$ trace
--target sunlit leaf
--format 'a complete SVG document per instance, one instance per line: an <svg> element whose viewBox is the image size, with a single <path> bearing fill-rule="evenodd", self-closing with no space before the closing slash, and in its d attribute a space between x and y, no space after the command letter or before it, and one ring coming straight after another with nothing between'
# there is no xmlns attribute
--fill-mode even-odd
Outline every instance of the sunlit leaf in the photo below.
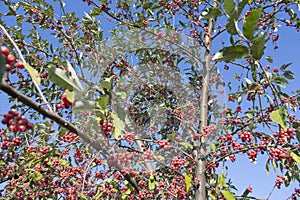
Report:
<svg viewBox="0 0 300 200"><path fill-rule="evenodd" d="M37 181L42 179L43 177L43 175L39 172L34 172L33 180Z"/></svg>
<svg viewBox="0 0 300 200"><path fill-rule="evenodd" d="M186 192L189 193L191 186L191 184L192 174L188 174L186 170L184 173L185 182L186 186Z"/></svg>
<svg viewBox="0 0 300 200"><path fill-rule="evenodd" d="M235 200L235 198L234 194L228 191L222 190L221 192L225 198L227 200Z"/></svg>
<svg viewBox="0 0 300 200"><path fill-rule="evenodd" d="M117 138L122 135L122 131L124 130L125 126L125 122L121 120L117 114L113 113L111 113L111 116L114 122L113 125L114 123L114 129L113 134L114 138Z"/></svg>
<svg viewBox="0 0 300 200"><path fill-rule="evenodd" d="M156 183L155 179L153 175L151 175L148 181L148 186L149 190L154 190L155 188Z"/></svg>
<svg viewBox="0 0 300 200"><path fill-rule="evenodd" d="M250 48L250 50L251 54L254 59L259 60L261 59L264 53L265 47L266 49L265 42L266 44L265 35L262 35L262 36L254 40L253 44Z"/></svg>
<svg viewBox="0 0 300 200"><path fill-rule="evenodd" d="M67 67L66 65L67 72L68 70L71 74L72 79L73 78L77 85L80 89L81 91L82 89L82 87L78 77L77 74L69 61L67 59L66 63L67 61Z"/></svg>
<svg viewBox="0 0 300 200"><path fill-rule="evenodd" d="M300 164L300 157L296 154L294 152L290 151L290 154L291 156L295 161L296 162L299 164Z"/></svg>
<svg viewBox="0 0 300 200"><path fill-rule="evenodd" d="M285 117L284 108L280 108L280 109L273 111L270 115L271 120L276 123L280 125L282 128L286 130L287 129L285 121Z"/></svg>
<svg viewBox="0 0 300 200"><path fill-rule="evenodd" d="M22 62L25 67L29 73L30 77L39 85L40 85L41 80L39 75L36 69L32 68L29 64L25 63Z"/></svg>
<svg viewBox="0 0 300 200"><path fill-rule="evenodd" d="M50 80L57 84L64 89L67 89L71 91L76 90L80 91L81 90L81 86L77 84L77 81L72 77L71 73L65 70L58 68L54 66L51 66L48 71Z"/></svg>

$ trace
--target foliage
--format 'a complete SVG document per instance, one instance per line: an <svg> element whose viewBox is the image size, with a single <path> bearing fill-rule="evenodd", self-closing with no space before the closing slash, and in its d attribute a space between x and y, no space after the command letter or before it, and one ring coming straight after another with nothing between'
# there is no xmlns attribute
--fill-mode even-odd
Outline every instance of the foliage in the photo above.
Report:
<svg viewBox="0 0 300 200"><path fill-rule="evenodd" d="M278 48L276 42L279 38L278 30L284 25L290 27L290 31L299 31L300 19L294 10L300 3L294 0L277 1L273 0L217 0L206 1L167 0L141 1L122 0L117 2L82 0L82 10L74 9L69 2L38 0L14 1L7 0L0 3L7 11L0 13L1 34L0 73L0 90L10 96L11 111L2 114L2 128L0 132L0 182L4 184L0 191L6 199L176 199L257 199L251 195L252 187L246 188L244 194L238 194L233 183L224 171L228 162L235 162L237 154L247 156L250 162L255 162L260 154L267 154L266 171L272 166L278 174L273 187L281 188L283 183L287 187L294 181L299 181L299 151L300 131L296 111L300 106L299 90L288 94L286 88L295 77L292 71L288 70L290 63L270 69L274 59L264 54L266 49ZM218 72L223 65L225 70L233 71L233 78L223 79ZM288 197L294 199L300 196L300 189L295 187L295 192ZM230 92L225 100L225 92Z"/></svg>

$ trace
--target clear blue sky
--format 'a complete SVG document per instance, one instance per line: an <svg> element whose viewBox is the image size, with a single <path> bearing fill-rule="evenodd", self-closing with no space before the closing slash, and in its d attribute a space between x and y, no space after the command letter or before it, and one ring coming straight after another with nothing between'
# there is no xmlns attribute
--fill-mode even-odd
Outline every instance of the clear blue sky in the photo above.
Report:
<svg viewBox="0 0 300 200"><path fill-rule="evenodd" d="M229 177L231 177L232 181L240 191L240 193L249 186L253 186L253 196L261 198L266 198L273 187L276 175L271 169L271 173L268 177L265 171L265 165L266 157L259 156L257 164L251 164L246 156L238 156L235 164L228 164L229 168ZM272 68L276 66L279 67L284 64L291 62L293 63L289 69L295 73L296 79L290 82L288 89L290 91L300 89L300 53L299 49L300 43L300 34L294 30L284 27L279 31L280 37L278 43L279 49L275 50L271 48L267 51L265 55L273 56L274 61L271 65ZM294 183L288 189L283 186L281 190L275 189L270 199L275 200L287 199L288 196L294 191L294 187L299 187L299 183ZM88 11L89 7L81 1L77 1L74 4L74 0L66 0L66 9L75 11L80 17L84 10ZM3 94L0 94L0 114L8 111L9 107L7 96ZM232 79L232 74L234 67L229 72L222 69L220 65L220 70L224 80L227 81ZM108 22L107 20L103 20L104 27L108 30L114 26L113 22ZM2 2L0 2L0 12L4 12ZM224 38L224 41L228 41L230 38Z"/></svg>

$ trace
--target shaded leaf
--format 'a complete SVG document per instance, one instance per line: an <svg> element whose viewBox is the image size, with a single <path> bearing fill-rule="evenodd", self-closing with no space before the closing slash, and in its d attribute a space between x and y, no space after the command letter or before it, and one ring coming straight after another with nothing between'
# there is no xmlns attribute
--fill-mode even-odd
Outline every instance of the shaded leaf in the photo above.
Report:
<svg viewBox="0 0 300 200"><path fill-rule="evenodd" d="M233 17L229 17L226 25L226 29L229 34L234 35L238 34L237 30L236 29L234 19Z"/></svg>
<svg viewBox="0 0 300 200"><path fill-rule="evenodd" d="M260 16L262 11L262 8L259 8L259 9L251 11L251 13L247 16L246 21L243 26L243 28L244 36L249 39L253 39L254 32L257 30Z"/></svg>
<svg viewBox="0 0 300 200"><path fill-rule="evenodd" d="M291 79L295 79L294 73L292 71L288 70L284 72L283 75L285 77L288 79L293 80Z"/></svg>
<svg viewBox="0 0 300 200"><path fill-rule="evenodd" d="M244 8L248 2L248 0L241 0L238 4L236 13L235 14L235 20L239 20L237 19L239 18L241 14L244 9Z"/></svg>
<svg viewBox="0 0 300 200"><path fill-rule="evenodd" d="M248 55L248 48L244 46L240 45L235 46L225 47L215 54L215 55L212 60L218 60L228 62L232 61L236 59L242 58L244 56Z"/></svg>
<svg viewBox="0 0 300 200"><path fill-rule="evenodd" d="M260 60L264 53L265 47L266 49L265 42L266 44L265 35L262 35L262 36L254 40L253 44L250 48L250 51L253 58L257 60Z"/></svg>
<svg viewBox="0 0 300 200"><path fill-rule="evenodd" d="M221 11L219 9L215 8L209 8L202 12L201 17L201 18L206 20L210 19L215 18L222 15Z"/></svg>
<svg viewBox="0 0 300 200"><path fill-rule="evenodd" d="M292 64L293 63L287 63L289 64L285 64L280 67L281 70L284 70Z"/></svg>
<svg viewBox="0 0 300 200"><path fill-rule="evenodd" d="M235 4L234 0L224 0L224 9L226 13L230 16L231 16L231 15L234 10L236 5Z"/></svg>
<svg viewBox="0 0 300 200"><path fill-rule="evenodd" d="M271 56L267 56L265 57L268 62L273 63L273 58Z"/></svg>

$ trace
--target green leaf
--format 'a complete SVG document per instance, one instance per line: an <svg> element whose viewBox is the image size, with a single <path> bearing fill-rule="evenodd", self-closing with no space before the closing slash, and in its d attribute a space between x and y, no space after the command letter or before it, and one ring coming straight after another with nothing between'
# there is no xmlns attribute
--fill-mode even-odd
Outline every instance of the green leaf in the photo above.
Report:
<svg viewBox="0 0 300 200"><path fill-rule="evenodd" d="M273 111L270 115L271 120L276 123L279 124L285 131L287 128L285 122L285 117L284 108L280 108L280 109Z"/></svg>
<svg viewBox="0 0 300 200"><path fill-rule="evenodd" d="M90 13L90 16L94 17L102 14L102 10L101 10L98 8L93 8Z"/></svg>
<svg viewBox="0 0 300 200"><path fill-rule="evenodd" d="M235 24L234 19L233 17L229 17L226 25L226 29L229 34L234 35L238 34L238 32L237 32Z"/></svg>
<svg viewBox="0 0 300 200"><path fill-rule="evenodd" d="M75 97L74 92L70 91L67 91L66 96L68 101L72 103L74 103Z"/></svg>
<svg viewBox="0 0 300 200"><path fill-rule="evenodd" d="M244 46L240 45L235 46L225 47L215 54L212 60L218 60L227 62L234 61L236 59L242 58L244 56L248 55L248 48Z"/></svg>
<svg viewBox="0 0 300 200"><path fill-rule="evenodd" d="M202 12L201 17L201 18L206 20L213 19L217 17L222 15L221 11L219 9L215 8L210 8L206 9L206 10Z"/></svg>
<svg viewBox="0 0 300 200"><path fill-rule="evenodd" d="M234 194L228 191L222 190L221 192L225 198L227 200L235 200L235 198Z"/></svg>
<svg viewBox="0 0 300 200"><path fill-rule="evenodd" d="M226 13L230 16L234 10L236 5L235 4L234 0L224 0L224 9Z"/></svg>
<svg viewBox="0 0 300 200"><path fill-rule="evenodd" d="M76 101L72 108L72 111L75 112L84 112L88 111L92 112L96 110L94 109L98 108L96 107L96 103L93 101Z"/></svg>
<svg viewBox="0 0 300 200"><path fill-rule="evenodd" d="M266 172L268 176L270 173L270 164L269 159L266 164Z"/></svg>
<svg viewBox="0 0 300 200"><path fill-rule="evenodd" d="M257 60L260 60L264 53L265 47L266 49L265 42L266 44L265 35L262 35L262 36L254 40L253 44L250 48L250 52L253 58Z"/></svg>
<svg viewBox="0 0 300 200"><path fill-rule="evenodd" d="M226 182L225 181L225 177L223 173L218 177L218 182L221 189L227 186Z"/></svg>
<svg viewBox="0 0 300 200"><path fill-rule="evenodd" d="M102 96L99 98L97 100L98 103L103 110L105 110L109 101L109 96L107 95L103 95L105 96Z"/></svg>
<svg viewBox="0 0 300 200"><path fill-rule="evenodd" d="M48 71L49 75L49 77L53 82L57 84L64 89L69 89L67 90L73 91L74 89L79 91L81 90L81 86L77 84L76 80L71 76L71 73L65 70L51 66Z"/></svg>
<svg viewBox="0 0 300 200"><path fill-rule="evenodd" d="M40 85L40 81L41 81L38 73L36 69L32 68L29 64L25 63L22 62L25 67L29 73L30 77L34 80L35 80L35 82L39 85Z"/></svg>
<svg viewBox="0 0 300 200"><path fill-rule="evenodd" d="M117 138L122 135L122 131L124 130L125 126L125 122L121 120L117 114L113 113L111 113L111 116L114 122L113 121L114 127L113 135L115 139L116 138Z"/></svg>
<svg viewBox="0 0 300 200"><path fill-rule="evenodd" d="M64 167L68 165L68 161L63 159L61 159L60 162L60 164Z"/></svg>
<svg viewBox="0 0 300 200"><path fill-rule="evenodd" d="M243 28L244 36L248 39L253 39L254 32L257 30L260 16L262 11L262 8L259 8L259 9L251 11L251 13L247 16L246 21L243 26Z"/></svg>
<svg viewBox="0 0 300 200"><path fill-rule="evenodd" d="M79 193L79 195L80 199L87 200L89 199L86 197L87 196L81 193Z"/></svg>
<svg viewBox="0 0 300 200"><path fill-rule="evenodd" d="M290 154L293 159L299 164L300 164L300 157L296 154L294 152L290 151Z"/></svg>
<svg viewBox="0 0 300 200"><path fill-rule="evenodd" d="M151 175L148 181L148 186L149 190L154 190L155 188L156 183L155 179L153 175Z"/></svg>
<svg viewBox="0 0 300 200"><path fill-rule="evenodd" d="M193 145L187 142L180 142L179 144L183 146L187 147L191 149L193 148Z"/></svg>
<svg viewBox="0 0 300 200"><path fill-rule="evenodd" d="M43 177L43 175L39 172L34 172L33 180L37 181L42 179Z"/></svg>
<svg viewBox="0 0 300 200"><path fill-rule="evenodd" d="M77 85L80 89L81 91L82 89L82 87L78 77L77 74L69 61L67 59L67 68L66 66L67 72L68 70L71 74L72 79L73 78Z"/></svg>
<svg viewBox="0 0 300 200"><path fill-rule="evenodd" d="M241 14L244 9L244 8L248 2L248 0L241 0L238 4L235 15L235 20L239 20L237 19L239 18Z"/></svg>
<svg viewBox="0 0 300 200"><path fill-rule="evenodd" d="M0 53L0 85L1 85L4 74L5 74L6 68L5 63L6 65L6 61L3 55Z"/></svg>
<svg viewBox="0 0 300 200"><path fill-rule="evenodd" d="M265 57L268 62L273 63L273 58L271 56L267 56Z"/></svg>
<svg viewBox="0 0 300 200"><path fill-rule="evenodd" d="M295 79L294 73L292 71L288 70L284 72L283 75L285 77L288 79L293 80L291 79Z"/></svg>
<svg viewBox="0 0 300 200"><path fill-rule="evenodd" d="M280 67L281 70L284 70L292 64L293 63L287 63L289 64L285 64Z"/></svg>
<svg viewBox="0 0 300 200"><path fill-rule="evenodd" d="M192 174L188 174L186 170L185 169L184 175L186 187L186 192L189 193L191 186L191 184Z"/></svg>
<svg viewBox="0 0 300 200"><path fill-rule="evenodd" d="M105 89L111 89L112 86L113 76L109 78L105 78L104 80L101 80L100 84L101 82L101 87Z"/></svg>
<svg viewBox="0 0 300 200"><path fill-rule="evenodd" d="M128 188L125 192L121 197L122 200L125 200L127 196L131 194L131 188Z"/></svg>

